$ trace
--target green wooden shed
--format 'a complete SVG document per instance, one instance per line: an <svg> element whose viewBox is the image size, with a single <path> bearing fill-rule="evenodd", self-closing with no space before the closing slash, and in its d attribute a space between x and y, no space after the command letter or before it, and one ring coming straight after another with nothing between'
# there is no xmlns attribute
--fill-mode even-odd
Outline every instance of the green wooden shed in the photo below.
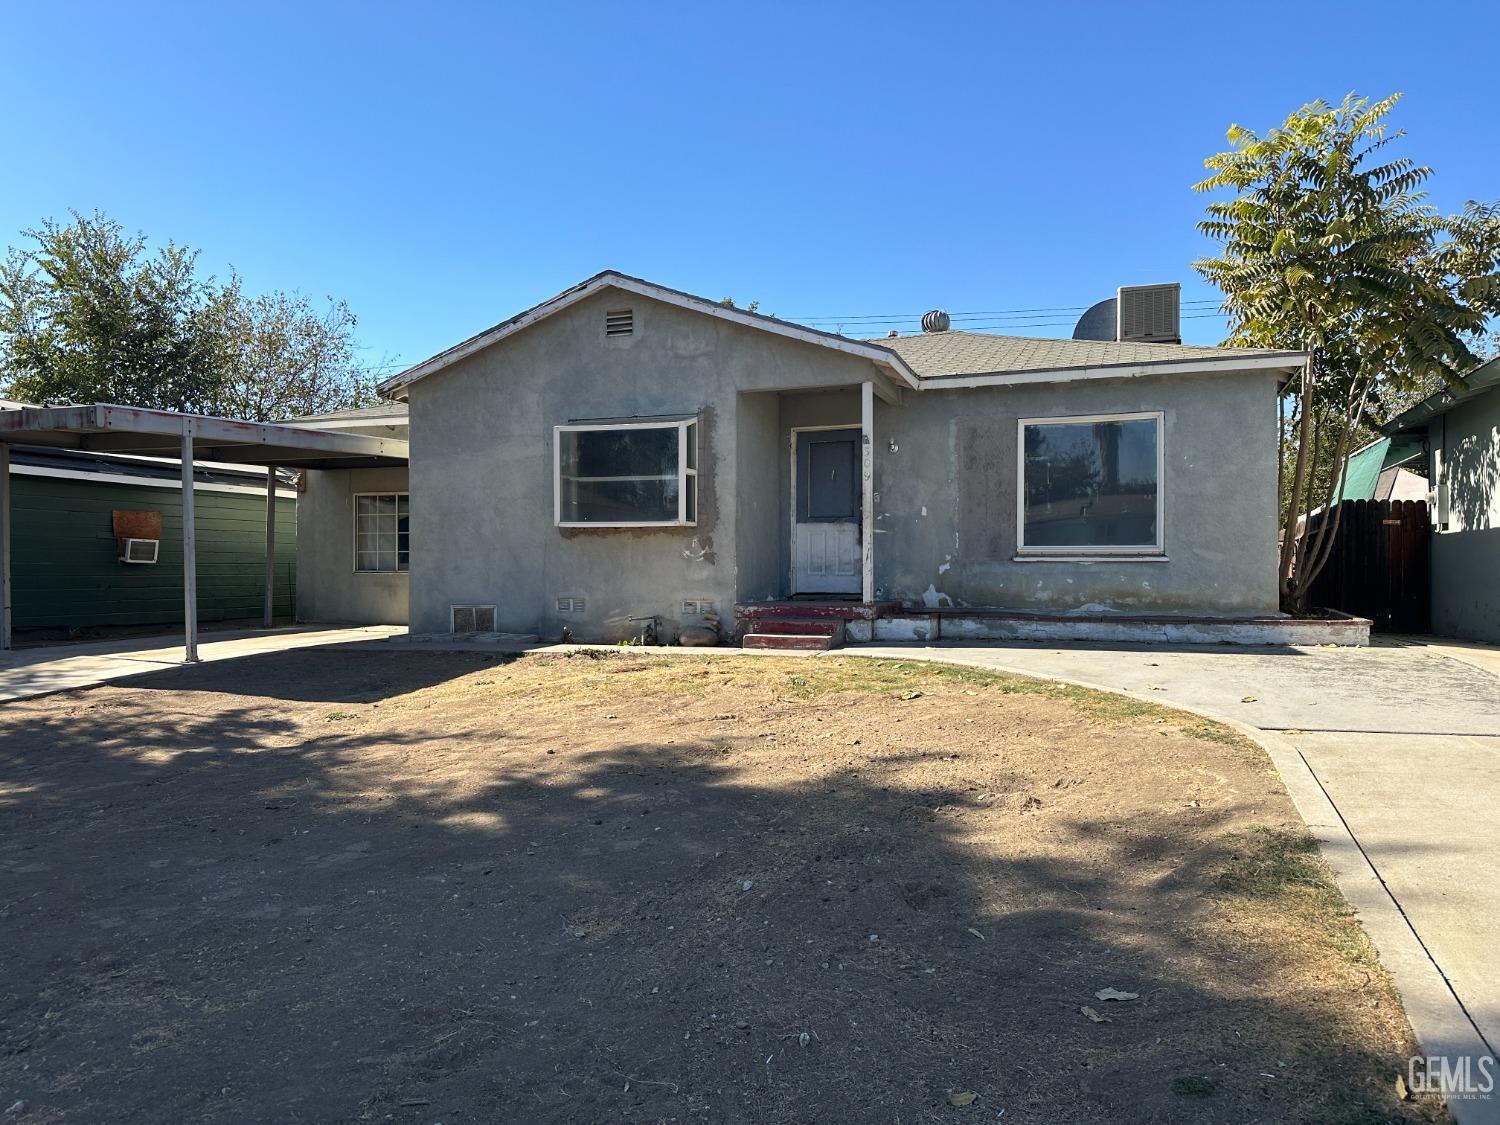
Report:
<svg viewBox="0 0 1500 1125"><path fill-rule="evenodd" d="M68 450L14 447L11 459L12 537L12 599L15 630L22 632L181 624L184 618L180 468L177 463ZM263 609L266 514L264 473L225 467L204 467L195 472L199 619L206 622L260 619ZM290 618L295 606L296 535L295 493L285 486L277 491L275 615ZM160 520L160 540L155 563L121 563L115 513Z"/></svg>

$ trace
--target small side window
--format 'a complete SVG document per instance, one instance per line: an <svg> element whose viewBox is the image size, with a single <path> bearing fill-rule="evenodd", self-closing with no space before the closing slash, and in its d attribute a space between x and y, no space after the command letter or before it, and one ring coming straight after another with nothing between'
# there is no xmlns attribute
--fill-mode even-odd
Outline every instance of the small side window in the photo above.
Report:
<svg viewBox="0 0 1500 1125"><path fill-rule="evenodd" d="M355 570L359 572L395 572L409 570L409 496L404 493L360 494L355 496Z"/></svg>

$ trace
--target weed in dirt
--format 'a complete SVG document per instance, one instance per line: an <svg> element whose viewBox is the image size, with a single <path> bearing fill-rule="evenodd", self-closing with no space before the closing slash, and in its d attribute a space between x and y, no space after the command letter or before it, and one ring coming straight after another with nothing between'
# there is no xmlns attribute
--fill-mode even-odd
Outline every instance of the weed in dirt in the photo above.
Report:
<svg viewBox="0 0 1500 1125"><path fill-rule="evenodd" d="M1320 857L1315 839L1306 830L1274 828L1258 824L1240 838L1233 857L1218 878L1219 891L1232 898L1277 900L1280 907L1305 926L1308 933L1321 933L1346 962L1373 973L1382 973L1374 947L1333 882L1331 873Z"/></svg>

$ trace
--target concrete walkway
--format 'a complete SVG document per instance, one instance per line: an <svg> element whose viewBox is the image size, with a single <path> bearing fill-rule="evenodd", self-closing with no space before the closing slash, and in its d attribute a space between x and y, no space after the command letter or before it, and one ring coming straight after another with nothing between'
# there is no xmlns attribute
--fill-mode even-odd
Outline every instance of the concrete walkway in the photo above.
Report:
<svg viewBox="0 0 1500 1125"><path fill-rule="evenodd" d="M183 664L183 649L181 640L137 637L116 641L48 646L0 652L0 703L94 685ZM384 639L394 633L404 633L406 628L377 626L353 628L307 627L200 634L199 657L206 662L314 646Z"/></svg>
<svg viewBox="0 0 1500 1125"><path fill-rule="evenodd" d="M1085 645L851 646L834 655L921 658L1048 678L1115 691L1227 720L1264 745L1397 984L1413 1027L1427 1054L1492 1060L1489 1072L1500 1081L1500 1066L1493 1063L1500 1040L1500 832L1500 649L1397 638L1368 648L1224 648ZM1499 1088L1486 1098L1449 1101L1461 1125L1500 1122Z"/></svg>

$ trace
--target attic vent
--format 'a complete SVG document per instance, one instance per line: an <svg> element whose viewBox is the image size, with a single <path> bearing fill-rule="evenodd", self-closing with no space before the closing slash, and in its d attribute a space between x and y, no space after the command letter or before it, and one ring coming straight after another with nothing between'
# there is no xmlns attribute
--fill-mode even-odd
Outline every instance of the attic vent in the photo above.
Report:
<svg viewBox="0 0 1500 1125"><path fill-rule="evenodd" d="M605 324L605 333L607 337L630 336L633 332L633 310L629 309L606 311Z"/></svg>
<svg viewBox="0 0 1500 1125"><path fill-rule="evenodd" d="M468 634L495 631L495 606L455 605L451 607L451 632L458 634Z"/></svg>
<svg viewBox="0 0 1500 1125"><path fill-rule="evenodd" d="M1176 283L1158 285L1119 287L1117 298L1117 340L1122 341L1157 343L1180 343L1180 285Z"/></svg>
<svg viewBox="0 0 1500 1125"><path fill-rule="evenodd" d="M557 613L580 613L585 611L586 605L586 599L582 596L561 596L556 599Z"/></svg>

